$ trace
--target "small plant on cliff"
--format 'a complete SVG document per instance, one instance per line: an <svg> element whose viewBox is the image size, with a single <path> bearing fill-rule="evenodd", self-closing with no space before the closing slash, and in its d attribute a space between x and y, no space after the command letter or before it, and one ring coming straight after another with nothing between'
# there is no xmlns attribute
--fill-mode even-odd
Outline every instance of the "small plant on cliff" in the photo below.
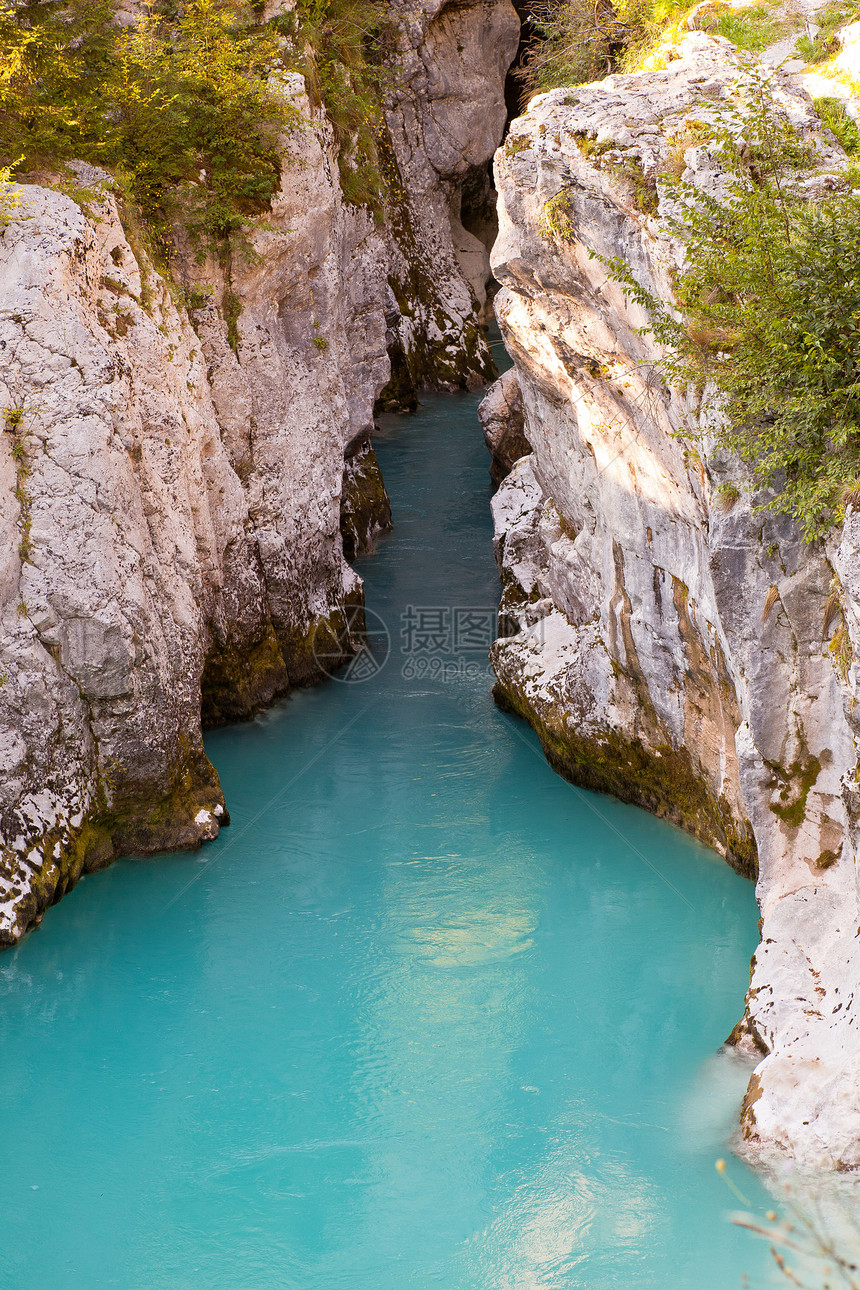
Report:
<svg viewBox="0 0 860 1290"><path fill-rule="evenodd" d="M18 214L21 204L20 196L12 181L12 175L15 165L0 167L0 229Z"/></svg>
<svg viewBox="0 0 860 1290"><path fill-rule="evenodd" d="M707 29L727 39L740 49L755 53L759 53L793 29L797 30L797 20L783 15L777 10L767 5L759 5L740 9L731 9L717 16Z"/></svg>
<svg viewBox="0 0 860 1290"><path fill-rule="evenodd" d="M242 305L239 298L229 285L224 293L222 309L226 327L228 344L238 356L239 342L238 321L242 312Z"/></svg>
<svg viewBox="0 0 860 1290"><path fill-rule="evenodd" d="M18 554L22 561L28 560L31 554L31 510L32 500L26 482L31 472L22 435L24 422L24 407L14 406L4 410L5 430L12 436L11 453L16 472L16 483L14 495L19 507L19 516L18 521L19 537Z"/></svg>
<svg viewBox="0 0 860 1290"><path fill-rule="evenodd" d="M848 156L855 158L860 157L860 128L855 120L848 113L842 100L824 97L815 99L814 104L820 118L831 131Z"/></svg>
<svg viewBox="0 0 860 1290"><path fill-rule="evenodd" d="M854 660L853 649L844 609L841 583L838 576L834 574L831 584L829 597L825 605L822 632L824 640L830 635L828 650L835 666L843 680L847 679L849 670Z"/></svg>
<svg viewBox="0 0 860 1290"><path fill-rule="evenodd" d="M730 511L741 495L739 487L732 481L725 481L719 485L714 494L715 502L719 509L726 512Z"/></svg>
<svg viewBox="0 0 860 1290"><path fill-rule="evenodd" d="M813 156L773 98L765 73L747 68L736 85L738 106L725 112L711 145L726 174L724 196L718 197L678 178L665 177L664 183L683 213L671 223L685 248L686 264L676 291L680 314L672 313L635 281L626 262L606 262L611 271L651 314L651 330L670 350L662 369L673 385L716 385L725 420L717 439L748 463L757 484L777 490L767 505L796 517L808 541L819 537L844 516L843 491L860 472L860 196L845 191L811 202L798 182Z"/></svg>
<svg viewBox="0 0 860 1290"><path fill-rule="evenodd" d="M857 18L860 7L856 0L832 0L815 12L816 35L812 38L805 34L799 37L796 46L796 52L811 63L820 63L831 57L838 49L837 30Z"/></svg>
<svg viewBox="0 0 860 1290"><path fill-rule="evenodd" d="M542 237L549 240L569 241L574 239L575 233L572 217L573 211L570 197L567 191L562 189L542 205L537 232Z"/></svg>

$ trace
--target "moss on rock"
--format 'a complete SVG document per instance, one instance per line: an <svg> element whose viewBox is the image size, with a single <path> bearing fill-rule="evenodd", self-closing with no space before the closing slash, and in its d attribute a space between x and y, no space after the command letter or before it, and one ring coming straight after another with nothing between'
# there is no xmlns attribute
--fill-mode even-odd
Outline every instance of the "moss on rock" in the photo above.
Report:
<svg viewBox="0 0 860 1290"><path fill-rule="evenodd" d="M753 880L757 875L757 849L750 824L736 821L724 798L715 798L687 750L665 744L652 750L636 739L627 739L612 729L593 734L580 734L566 723L564 713L544 705L540 713L511 685L499 679L492 690L497 705L523 718L536 730L549 764L562 776L580 787L611 794L622 801L639 806L678 826L721 853L738 872Z"/></svg>
<svg viewBox="0 0 860 1290"><path fill-rule="evenodd" d="M491 381L497 373L485 331L475 318L450 316L440 296L438 266L428 262L428 253L416 231L410 201L387 129L383 128L378 141L379 159L388 194L388 228L400 254L398 270L389 274L389 283L398 311L389 319L388 348L392 363L391 378L377 400L377 411L411 411L417 404L418 392L427 386L469 390Z"/></svg>
<svg viewBox="0 0 860 1290"><path fill-rule="evenodd" d="M263 637L242 650L231 644L222 648L214 647L207 657L201 680L201 715L203 725L209 727L250 718L289 690L290 682L281 647L272 625L268 623Z"/></svg>
<svg viewBox="0 0 860 1290"><path fill-rule="evenodd" d="M391 506L377 458L369 439L364 438L352 447L345 459L341 498L340 524L345 556L350 559L371 549L378 534L392 529Z"/></svg>
<svg viewBox="0 0 860 1290"><path fill-rule="evenodd" d="M14 945L29 928L39 924L46 909L56 903L74 887L82 875L102 869L121 855L144 855L163 851L197 849L230 822L217 774L201 747L186 750L172 771L169 791L153 798L153 785L126 780L120 785L100 783L96 802L78 828L55 829L27 840L25 852L8 852L0 864L0 873L17 888L14 927L0 930L0 947Z"/></svg>

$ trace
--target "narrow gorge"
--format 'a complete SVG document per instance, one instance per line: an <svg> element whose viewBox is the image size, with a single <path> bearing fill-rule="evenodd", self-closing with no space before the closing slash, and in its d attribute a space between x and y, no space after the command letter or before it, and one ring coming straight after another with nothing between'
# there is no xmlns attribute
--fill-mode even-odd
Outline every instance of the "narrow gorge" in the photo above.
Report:
<svg viewBox="0 0 860 1290"><path fill-rule="evenodd" d="M399 13L398 83L385 115L382 160L390 172L391 213L385 222L343 199L333 130L297 73L282 77L277 93L288 96L296 125L278 141L284 169L269 212L246 225L245 242L229 259L200 251L177 230L173 283L158 272L135 229L123 226L108 173L81 162L52 186L24 185L20 215L5 225L0 273L4 484L0 722L3 755L1 936L9 945L81 876L121 854L190 846L216 836L226 809L215 772L203 750L200 725L240 719L318 675L311 643L324 650L326 633L348 653L350 609L362 603L361 582L343 557L341 512L352 552L387 525L387 504L369 440L375 405L410 407L426 382L459 389L482 382L493 370L480 318L488 274L487 246L460 222L464 186L478 192L473 215L486 218L489 183L477 185L505 127L504 80L519 40L519 20L508 4L435 4Z"/></svg>
<svg viewBox="0 0 860 1290"><path fill-rule="evenodd" d="M358 857L376 829L386 866L412 865L438 921L417 919L421 896L385 882L367 922L389 976L355 987L387 1040L383 1099L417 1079L423 1115L450 1118L476 1178L491 1152L440 1067L446 1110L388 1047L409 1048L411 1023L380 999L421 992L398 976L401 952L444 971L438 1003L420 995L422 1025L452 989L454 1049L467 1086L503 1100L465 1035L479 1011L505 1012L488 974L465 1003L455 981L536 951L528 998L564 975L556 945L537 933L544 894L529 883L525 856L565 891L564 829L578 866L590 865L576 838L588 809L602 820L583 904L564 896L565 927L610 961L615 920L624 882L637 889L627 843L660 881L642 899L650 951L663 939L675 973L661 1028L659 997L636 1003L652 1028L633 1039L660 1070L683 1018L700 1061L725 1040L734 1124L708 1137L700 1157L728 1142L752 1165L849 1174L860 1168L860 1101L855 996L860 928L857 661L860 656L860 485L825 532L812 534L779 502L781 478L766 487L744 454L729 449L717 385L673 380L665 327L685 316L685 200L726 201L728 118L737 123L762 85L801 159L791 180L809 206L858 189L847 129L833 130L796 68L760 63L719 32L730 4L700 4L656 37L634 69L613 52L600 76L539 93L512 115L543 22L505 0L390 0L367 48L367 103L354 68L336 92L359 102L351 139L319 71L339 28L327 5L275 0L249 12L248 28L281 52L266 72L278 178L266 200L219 191L218 236L201 236L196 220L218 158L169 181L177 197L157 219L132 197L128 172L104 155L1 157L0 292L0 941L16 966L51 929L21 941L81 879L124 857L203 851L160 861L172 882L159 913L154 878L99 878L137 884L154 926L219 857L226 883L230 850L307 772L325 784L297 832L308 848L295 873L298 907L312 912L314 845L344 892L344 910L363 907L364 886L336 849L354 827ZM512 1255L492 1217L464 1193L475 1250L439 1273L454 1287L548 1285L669 1284L670 1245L637 1273L636 1240L613 1228L611 1268L584 1236L588 1282L566 1244L555 1272L545 1211ZM404 802L427 832L447 827L429 799L448 794L465 838L470 794L487 848L499 830L499 894L476 841L472 870L440 888L425 861L458 859L459 833L427 848L399 841ZM233 855L237 928L271 946L293 934L269 927L267 837L253 832ZM502 601L479 657L453 658L448 633L457 614L475 630L495 593L474 569L490 505ZM645 1183L600 1177L606 1192L551 1230L573 1248L604 1202L650 1233ZM709 867L708 847L755 887L761 922L745 1004L741 987L720 1036L710 1034L746 947L742 878ZM404 678L361 704L337 668L378 648L379 623ZM325 1275L292 1264L278 1284L368 1287L380 1247L368 1236L353 1280L326 1246ZM687 1277L719 1249L719 1276L740 1274L746 1256L710 1235L681 1261ZM110 10L128 60L153 13L134 4ZM422 595L436 658L417 665L404 644ZM377 1121L332 1125L321 1115L316 1143L373 1142ZM422 404L420 442L409 477L392 425ZM483 428L494 491L475 485L465 439ZM162 1265L152 1285L224 1285L212 1264L199 1282L183 1280L197 1255L190 1246L181 1270ZM511 1032L486 1061L510 1065L528 1019L511 1005ZM689 1018L685 961L714 1017ZM737 125L733 138L756 185L761 159ZM342 997L307 976L336 1029ZM265 806L243 785L242 756L265 786ZM9 978L12 1015L29 1016L14 968ZM216 748L232 768L237 801L222 790ZM627 1082L649 1081L648 1067L617 1057ZM463 725L471 742L455 753L439 733ZM440 1185L457 1171L447 1142L437 1160ZM517 775L535 796L505 813ZM334 748L356 721L367 750ZM562 1140L563 1107L534 1130ZM667 1096L648 1112L675 1138ZM424 1130L405 1115L390 1132L417 1141ZM526 722L559 779L546 784ZM531 1067L516 1091L537 1099L542 1081ZM404 491L390 498L376 448ZM24 7L8 20L27 34L38 26ZM673 1155L665 1176L682 1193L684 1170ZM446 696L422 716L423 683ZM365 580L377 559L377 600L365 602ZM338 919L336 890L312 917ZM403 1161L403 1187L430 1202ZM400 1231L400 1191L383 1192ZM631 935L634 896L614 934ZM426 1251L419 1285L439 1280ZM508 357L490 352L494 318ZM272 959L303 981L303 961ZM446 1043L433 1026L426 1053ZM565 1191L555 1172L544 1196ZM670 1222L683 1245L680 1207Z"/></svg>

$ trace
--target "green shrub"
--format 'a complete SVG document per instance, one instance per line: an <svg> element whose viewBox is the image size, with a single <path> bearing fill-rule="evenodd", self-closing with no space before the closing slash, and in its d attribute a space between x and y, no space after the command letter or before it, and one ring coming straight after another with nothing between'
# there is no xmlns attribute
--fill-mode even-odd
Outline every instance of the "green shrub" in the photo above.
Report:
<svg viewBox="0 0 860 1290"><path fill-rule="evenodd" d="M541 210L538 228L539 235L547 240L572 241L576 235L572 219L573 211L569 193L563 188L544 203Z"/></svg>
<svg viewBox="0 0 860 1290"><path fill-rule="evenodd" d="M298 114L278 90L278 78L287 67L304 71L313 97L325 103L337 136L346 200L379 204L383 197L375 141L381 125L381 66L396 37L382 0L301 0L297 11L264 25L246 0L189 0L180 7L147 5L133 26L116 27L111 0L35 0L18 7L0 7L0 167L19 157L26 168L56 167L69 159L81 159L107 167L142 215L147 236L169 254L170 224L181 221L200 244L222 245L253 215L266 209L280 182L279 132L300 122Z"/></svg>
<svg viewBox="0 0 860 1290"><path fill-rule="evenodd" d="M533 38L523 61L521 75L525 85L526 97L536 92L596 79L612 70L618 55L629 41L628 25L608 0L598 0L597 5L583 0L544 0L532 7Z"/></svg>
<svg viewBox="0 0 860 1290"><path fill-rule="evenodd" d="M397 27L384 0L299 0L296 10L275 20L276 27L289 38L295 53L290 62L304 74L312 98L324 106L335 131L342 188L346 202L380 210L386 194L378 153L379 135L383 128L382 100L386 81L386 70L397 49Z"/></svg>
<svg viewBox="0 0 860 1290"><path fill-rule="evenodd" d="M630 67L694 6L694 0L537 0L529 8L532 37L525 54L520 72L526 99L535 93L598 79L618 69Z"/></svg>
<svg viewBox="0 0 860 1290"><path fill-rule="evenodd" d="M848 191L809 201L798 182L813 158L772 99L765 74L749 70L740 80L737 92L745 107L724 113L714 146L727 173L726 194L721 200L680 179L663 181L684 212L672 225L686 248L686 268L675 291L682 317L672 314L634 281L629 266L619 260L606 263L628 292L651 311L653 333L671 349L663 371L675 386L715 384L727 422L717 439L748 463L755 483L778 489L770 507L796 517L808 541L821 536L843 516L843 494L860 478L860 196Z"/></svg>
<svg viewBox="0 0 860 1290"><path fill-rule="evenodd" d="M200 240L218 240L236 230L248 215L264 209L278 185L280 170L275 138L290 112L269 87L269 76L279 59L280 41L272 30L256 26L251 8L224 0L190 0L172 22L149 6L132 27L114 27L112 6L102 0L49 0L2 13L0 40L6 71L0 81L0 157L23 152L25 165L53 164L76 157L114 169L149 224L164 233L170 217L181 216Z"/></svg>
<svg viewBox="0 0 860 1290"><path fill-rule="evenodd" d="M760 53L770 45L792 30L793 22L767 6L760 5L721 14L707 29L727 39L739 48L752 53Z"/></svg>
<svg viewBox="0 0 860 1290"><path fill-rule="evenodd" d="M833 0L815 12L814 17L818 30L813 40L806 35L801 35L796 43L796 51L810 63L823 62L837 51L839 47L836 32L844 25L855 20L860 12L860 0Z"/></svg>
<svg viewBox="0 0 860 1290"><path fill-rule="evenodd" d="M16 217L21 207L21 201L18 191L13 185L12 176L14 165L0 167L0 229L12 219Z"/></svg>
<svg viewBox="0 0 860 1290"><path fill-rule="evenodd" d="M843 100L828 98L816 98L814 104L818 115L831 131L845 152L852 158L860 158L860 129L855 120L848 114Z"/></svg>

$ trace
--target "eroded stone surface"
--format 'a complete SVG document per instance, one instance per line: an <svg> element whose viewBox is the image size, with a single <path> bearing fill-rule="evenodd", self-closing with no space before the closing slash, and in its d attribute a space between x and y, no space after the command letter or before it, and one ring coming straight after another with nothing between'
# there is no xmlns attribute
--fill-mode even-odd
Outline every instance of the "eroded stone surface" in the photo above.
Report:
<svg viewBox="0 0 860 1290"><path fill-rule="evenodd" d="M792 522L760 510L737 463L713 449L708 403L690 406L666 388L652 364L659 355L643 307L626 297L597 257L623 257L645 289L671 303L670 278L683 253L662 222L672 207L659 175L680 162L686 179L719 193L722 175L693 128L734 93L734 52L724 40L693 32L670 51L669 69L541 95L514 127L496 162L501 228L492 263L502 285L496 308L523 397L526 436L534 449L504 481L493 505L508 627L521 630L493 647L500 699L533 722L555 767L580 782L611 791L672 819L715 846L745 872L757 871L763 926L748 998L744 1041L759 1057L742 1120L748 1145L778 1146L811 1164L860 1166L854 996L859 918L854 841L857 809L853 655L828 648L840 623L858 640L853 518L833 552L804 544ZM819 150L809 190L826 189L845 162L821 134L812 105L787 77L776 75L775 91L796 129ZM843 587L833 609L834 570ZM677 437L695 424L703 438Z"/></svg>
<svg viewBox="0 0 860 1290"><path fill-rule="evenodd" d="M76 167L86 209L49 186L24 189L24 216L0 230L0 414L0 694L0 944L13 942L85 871L107 863L119 852L195 846L214 836L227 817L217 775L202 751L201 720L215 723L246 717L291 687L315 678L314 641L330 656L364 590L344 557L341 523L356 550L388 523L385 492L369 443L375 402L389 378L392 336L406 357L411 391L423 380L465 386L487 371L477 248L458 225L460 190L472 167L484 165L502 134L504 76L515 48L515 13L507 0L445 5L410 1L400 7L405 52L401 87L388 106L388 155L396 185L389 225L343 202L333 133L322 111L311 108L301 76L283 76L279 90L297 106L303 122L281 141L287 164L270 213L252 222L230 253L203 259L177 228L176 286L165 282L121 223L106 174L87 164Z"/></svg>
<svg viewBox="0 0 860 1290"><path fill-rule="evenodd" d="M478 408L478 416L483 428L485 441L491 453L490 475L495 483L500 483L509 473L515 463L532 450L526 437L523 404L516 370L511 368L493 384Z"/></svg>
<svg viewBox="0 0 860 1290"><path fill-rule="evenodd" d="M454 5L443 0L399 0L393 6L403 31L397 66L397 83L386 103L387 136L381 145L394 200L387 235L390 261L389 346L395 367L390 406L406 407L424 382L475 389L494 374L485 332L477 325L490 275L487 248L479 237L462 227L462 189L473 173L483 171L502 137L506 118L503 82L519 46L520 22L511 0L481 0Z"/></svg>

